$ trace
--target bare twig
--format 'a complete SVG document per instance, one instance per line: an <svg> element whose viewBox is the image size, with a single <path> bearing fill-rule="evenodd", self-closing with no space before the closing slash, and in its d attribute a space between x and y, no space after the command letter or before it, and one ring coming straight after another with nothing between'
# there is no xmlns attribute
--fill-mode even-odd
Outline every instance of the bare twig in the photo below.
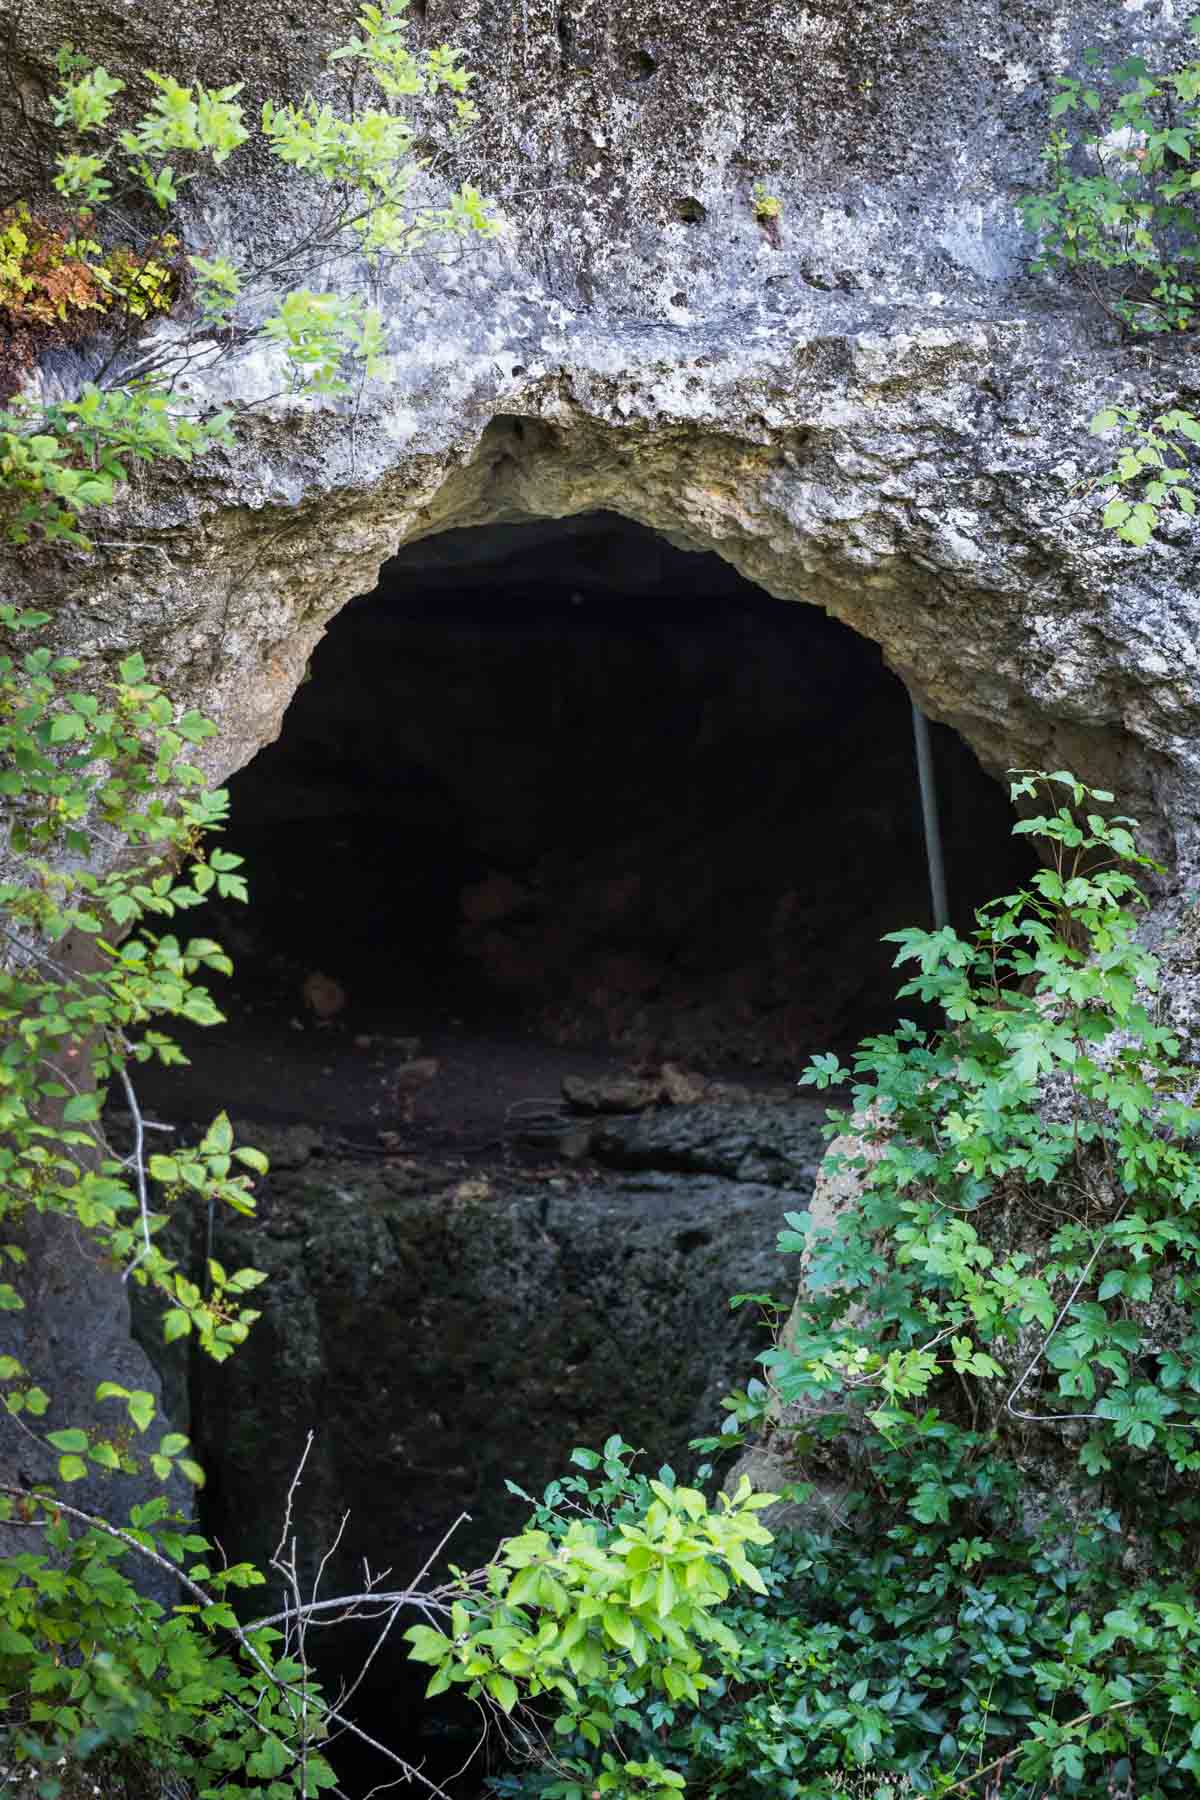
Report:
<svg viewBox="0 0 1200 1800"><path fill-rule="evenodd" d="M137 1256L127 1265L122 1274L122 1282L127 1281L134 1270L152 1251L149 1205L144 1155L145 1129L140 1106L127 1069L122 1065L120 1076L133 1123L135 1139L132 1160L144 1246Z"/></svg>
<svg viewBox="0 0 1200 1800"><path fill-rule="evenodd" d="M417 1782L434 1800L450 1800L443 1788L408 1761L345 1715L339 1705L315 1700L306 1680L299 1683L278 1676L249 1635L275 1621L260 1621L245 1628L237 1624L225 1627L260 1673L304 1715L319 1706L322 1726L336 1725L401 1771L401 1780ZM121 1542L176 1581L205 1609L218 1604L213 1595L175 1564L132 1533L51 1494L37 1494L24 1487L0 1481L0 1492L28 1503L33 1498L48 1509L70 1517ZM340 1606L347 1617L352 1616L345 1598L320 1605ZM290 1619L296 1616L292 1608L278 1618ZM270 1728L260 1725L259 1729L271 1736Z"/></svg>

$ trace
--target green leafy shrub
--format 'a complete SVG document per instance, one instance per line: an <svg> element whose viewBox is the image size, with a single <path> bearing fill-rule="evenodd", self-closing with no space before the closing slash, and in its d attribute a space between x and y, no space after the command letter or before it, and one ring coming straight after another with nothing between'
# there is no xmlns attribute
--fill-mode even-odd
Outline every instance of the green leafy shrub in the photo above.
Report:
<svg viewBox="0 0 1200 1800"><path fill-rule="evenodd" d="M1139 406L1112 406L1096 414L1090 424L1093 435L1102 436L1117 430L1116 459L1110 468L1093 478L1089 486L1112 490L1104 508L1103 524L1126 542L1136 545L1147 543L1165 513L1176 508L1187 517L1195 517L1197 502L1191 456L1200 439L1200 418L1179 407L1169 408L1148 422Z"/></svg>
<svg viewBox="0 0 1200 1800"><path fill-rule="evenodd" d="M549 1738L525 1717L517 1722L514 1740L549 1772L543 1792L569 1800L583 1800L585 1790L644 1800L669 1800L684 1784L647 1746L632 1757L622 1743L622 1728L663 1707L698 1706L713 1679L704 1662L738 1654L737 1640L720 1616L735 1584L766 1592L750 1554L772 1541L757 1515L775 1496L752 1493L748 1480L712 1504L699 1489L679 1485L669 1467L653 1478L631 1473L632 1448L613 1436L600 1453L578 1448L571 1461L588 1475L572 1473L549 1485L525 1531L502 1544L482 1586L464 1589L447 1631L417 1625L407 1633L413 1659L433 1665L430 1696L460 1683L473 1698L490 1698L505 1716L512 1713L522 1685L530 1701L552 1700L556 1716Z"/></svg>
<svg viewBox="0 0 1200 1800"><path fill-rule="evenodd" d="M1128 330L1140 333L1191 331L1200 320L1200 282L1195 271L1200 249L1199 179L1192 160L1200 139L1200 60L1169 70L1153 70L1141 56L1128 56L1101 73L1101 54L1088 51L1091 79L1062 76L1050 109L1051 119L1071 122L1054 128L1043 152L1048 186L1019 203L1023 221L1040 239L1035 269L1063 271L1087 280L1092 292ZM1189 22L1192 36L1200 36L1200 14Z"/></svg>
<svg viewBox="0 0 1200 1800"><path fill-rule="evenodd" d="M221 1018L199 976L230 967L216 942L160 930L215 891L244 898L239 858L206 843L225 818L225 795L212 791L188 755L214 732L207 720L178 709L148 680L140 655L127 657L108 683L77 684L78 664L43 647L21 649L47 618L0 605L0 627L12 649L0 657L0 789L5 811L0 916L6 966L0 970L0 1220L13 1240L0 1247L0 1312L24 1309L22 1226L32 1215L58 1214L84 1233L99 1259L161 1295L166 1338L190 1335L218 1360L243 1340L257 1313L246 1302L262 1275L210 1265L205 1290L158 1247L167 1206L184 1201L253 1209L252 1178L267 1166L260 1152L236 1146L223 1114L195 1147L150 1154L130 1073L151 1057L171 1065L185 1059L162 1023L176 1017L207 1025ZM133 1738L151 1759L168 1752L198 1774L247 1741L242 1721L249 1694L260 1690L272 1640L251 1646L253 1667L218 1652L209 1632L232 1617L220 1594L239 1577L230 1570L214 1576L201 1604L167 1622L118 1565L139 1549L166 1568L207 1547L171 1523L165 1499L137 1510L129 1527L113 1529L71 1506L70 1487L89 1473L203 1479L184 1434L165 1429L148 1438L157 1414L153 1394L100 1379L95 1398L112 1404L111 1426L44 1428L50 1376L0 1352L0 1391L6 1411L31 1442L31 1467L55 1474L32 1485L0 1477L0 1519L29 1534L30 1549L0 1562L0 1696L10 1757L53 1768L60 1758ZM132 1150L114 1148L103 1125L103 1099L115 1083L136 1123ZM268 1682L261 1719L268 1739L276 1730L273 1709L285 1688ZM319 1762L306 1758L308 1790L319 1785ZM58 1777L47 1772L38 1792L54 1795Z"/></svg>
<svg viewBox="0 0 1200 1800"><path fill-rule="evenodd" d="M720 1616L740 1645L695 1705L630 1706L627 1694L608 1691L622 1753L652 1755L683 1779L687 1792L749 1800L825 1800L842 1791L881 1796L959 1794L1030 1800L1049 1791L1093 1797L1194 1793L1196 1756L1190 1747L1195 1671L1195 1610L1179 1600L1163 1617L1128 1579L1119 1519L1109 1511L1081 1521L1055 1515L1031 1532L1022 1514L1019 1473L982 1440L967 1446L957 1470L940 1457L940 1475L956 1488L953 1518L922 1523L912 1515L917 1488L907 1451L879 1459L867 1487L850 1493L822 1528L780 1534L758 1567L767 1592L726 1605ZM1145 1758L1129 1758L1120 1721L1102 1715L1136 1690L1148 1695L1140 1724L1153 1726ZM575 1791L543 1770L496 1778L495 1792L525 1800ZM580 1739L567 1747L577 1763L596 1771L600 1759ZM1133 1789L1134 1770L1157 1762L1160 1778ZM587 1799L587 1776L579 1774L578 1791Z"/></svg>
<svg viewBox="0 0 1200 1800"><path fill-rule="evenodd" d="M0 794L4 798L9 877L0 883L0 927L10 955L0 978L0 1018L6 1029L0 1068L0 1218L18 1222L28 1210L64 1213L89 1233L105 1258L163 1295L168 1336L195 1331L203 1348L220 1358L242 1339L256 1314L241 1302L260 1277L252 1270L218 1278L204 1301L155 1243L166 1215L151 1209L147 1176L160 1180L165 1198L182 1195L252 1210L252 1176L267 1166L260 1152L234 1147L227 1119L218 1119L200 1144L167 1157L149 1155L140 1139L132 1157L112 1150L100 1121L107 1089L115 1082L137 1112L129 1071L152 1059L169 1064L186 1060L159 1022L177 1016L205 1026L222 1018L197 975L231 968L219 944L152 928L185 915L211 892L245 898L240 858L205 841L224 821L227 802L187 757L215 729L196 713L178 711L147 677L139 654L125 659L107 691L75 687L76 661L39 648L0 657ZM0 626L19 642L47 619L0 605ZM111 1451L73 1445L65 1451L110 1466ZM91 955L64 957L66 940L91 942ZM22 1304L12 1283L0 1284L0 1307Z"/></svg>
<svg viewBox="0 0 1200 1800"><path fill-rule="evenodd" d="M909 1024L865 1042L855 1059L852 1115L830 1115L842 1141L831 1162L857 1177L857 1202L830 1225L791 1214L780 1247L805 1256L802 1292L788 1325L762 1359L767 1380L733 1399L734 1438L769 1412L791 1439L810 1525L756 1554L766 1592L731 1598L718 1614L739 1647L719 1646L719 1675L689 1707L608 1696L624 1755L652 1754L682 1776L690 1793L824 1800L851 1776L864 1793L1157 1800L1195 1791L1200 1768L1200 1619L1194 1570L1200 1538L1200 1160L1197 1076L1155 1014L1157 961L1136 942L1139 854L1129 820L1105 816L1109 796L1061 774L1017 778L1013 797L1038 811L1015 828L1040 840L1050 860L1025 889L981 909L975 933L899 931L897 959L918 971L900 992L941 1004L948 1024L932 1033ZM567 1793L536 1772L499 1781L509 1796ZM850 1078L834 1057L816 1058L805 1081L822 1088ZM598 1758L578 1740L573 1753L595 1772Z"/></svg>
<svg viewBox="0 0 1200 1800"><path fill-rule="evenodd" d="M135 1508L123 1537L93 1527L71 1536L65 1518L50 1507L35 1550L0 1563L0 1687L9 1719L9 1753L43 1775L38 1791L55 1792L59 1757L65 1745L78 1757L104 1746L134 1744L140 1762L191 1782L202 1800L309 1797L335 1785L333 1772L317 1746L325 1737L322 1697L303 1664L279 1650L284 1634L272 1627L245 1634L252 1657L221 1646L235 1618L225 1596L236 1588L262 1585L263 1574L244 1565L213 1571L197 1560L213 1550L205 1538L171 1524L165 1498ZM167 1609L144 1595L126 1569L140 1547L205 1577L208 1602ZM24 1504L31 1521L39 1515L36 1500ZM297 1729L305 1712L309 1729Z"/></svg>

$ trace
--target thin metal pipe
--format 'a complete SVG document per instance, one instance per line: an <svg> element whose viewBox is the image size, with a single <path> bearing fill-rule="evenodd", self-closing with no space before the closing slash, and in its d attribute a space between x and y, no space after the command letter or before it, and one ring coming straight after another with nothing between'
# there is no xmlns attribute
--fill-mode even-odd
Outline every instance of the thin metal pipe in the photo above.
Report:
<svg viewBox="0 0 1200 1800"><path fill-rule="evenodd" d="M935 774L928 720L914 699L912 703L913 730L921 799L926 855L935 928L940 929L949 924L949 916Z"/></svg>

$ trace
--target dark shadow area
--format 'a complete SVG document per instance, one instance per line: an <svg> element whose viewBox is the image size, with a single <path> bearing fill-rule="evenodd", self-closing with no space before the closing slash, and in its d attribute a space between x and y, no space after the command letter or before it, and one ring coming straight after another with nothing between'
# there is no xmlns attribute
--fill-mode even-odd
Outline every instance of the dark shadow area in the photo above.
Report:
<svg viewBox="0 0 1200 1800"><path fill-rule="evenodd" d="M907 695L874 646L813 607L776 602L713 556L690 554L614 516L594 515L558 523L451 533L408 548L385 567L377 592L350 605L334 622L274 744L232 781L232 841L252 870L254 908L234 924L242 980L302 1010L304 976L318 969L345 990L347 1022L424 1032L451 1013L465 1022L527 1028L552 1041L678 1059L698 1067L791 1068L815 1050L846 1047L894 1017L891 953L878 939L891 928L928 921L929 901ZM953 731L934 729L952 911L965 926L975 905L1024 877L1029 865L1000 790Z"/></svg>

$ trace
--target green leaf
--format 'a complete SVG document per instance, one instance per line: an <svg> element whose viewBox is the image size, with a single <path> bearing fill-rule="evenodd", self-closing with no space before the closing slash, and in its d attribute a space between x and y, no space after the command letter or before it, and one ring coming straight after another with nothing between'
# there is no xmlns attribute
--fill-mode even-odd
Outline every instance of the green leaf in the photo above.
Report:
<svg viewBox="0 0 1200 1800"><path fill-rule="evenodd" d="M65 1455L59 1458L58 1466L59 1474L62 1480L69 1483L86 1478L88 1472L86 1464L81 1457L74 1455Z"/></svg>
<svg viewBox="0 0 1200 1800"><path fill-rule="evenodd" d="M135 1390L130 1393L127 1403L127 1409L130 1417L141 1433L146 1431L156 1415L156 1405L154 1397L149 1391Z"/></svg>
<svg viewBox="0 0 1200 1800"><path fill-rule="evenodd" d="M453 1646L449 1638L442 1633L426 1626L414 1626L405 1632L404 1636L412 1647L409 1652L410 1660L431 1664L441 1663L452 1653Z"/></svg>
<svg viewBox="0 0 1200 1800"><path fill-rule="evenodd" d="M63 1109L63 1120L67 1123L91 1122L99 1118L104 1099L103 1093L94 1091L74 1095L67 1101Z"/></svg>
<svg viewBox="0 0 1200 1800"><path fill-rule="evenodd" d="M78 1428L69 1428L47 1433L47 1440L56 1450L82 1453L87 1451L89 1442L86 1432Z"/></svg>
<svg viewBox="0 0 1200 1800"><path fill-rule="evenodd" d="M518 1689L512 1680L502 1674L496 1673L488 1676L485 1684L488 1691L506 1714L511 1713L518 1699Z"/></svg>

